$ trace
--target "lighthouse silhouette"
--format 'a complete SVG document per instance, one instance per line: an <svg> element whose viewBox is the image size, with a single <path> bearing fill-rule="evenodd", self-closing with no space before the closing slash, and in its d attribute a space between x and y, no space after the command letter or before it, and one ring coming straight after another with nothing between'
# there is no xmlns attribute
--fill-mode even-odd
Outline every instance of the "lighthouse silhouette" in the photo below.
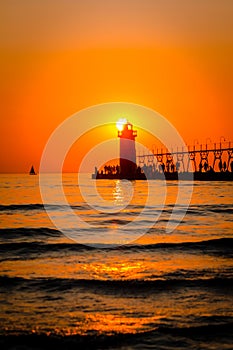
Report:
<svg viewBox="0 0 233 350"><path fill-rule="evenodd" d="M118 130L118 136L120 139L120 177L123 179L127 179L131 180L136 178L136 170L137 172L136 158L135 139L137 136L137 131L133 129L133 125L127 121L123 126L122 130Z"/></svg>

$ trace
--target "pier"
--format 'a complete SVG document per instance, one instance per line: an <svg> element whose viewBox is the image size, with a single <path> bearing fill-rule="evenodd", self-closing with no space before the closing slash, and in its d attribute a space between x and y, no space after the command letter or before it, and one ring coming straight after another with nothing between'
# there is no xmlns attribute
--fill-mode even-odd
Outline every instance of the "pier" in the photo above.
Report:
<svg viewBox="0 0 233 350"><path fill-rule="evenodd" d="M161 148L161 149L154 149L148 154L137 155L137 162L148 179L165 179L169 180L180 179L185 179L190 177L189 174L193 174L194 180L227 180L225 181L233 180L233 143L224 141L224 142L187 146L186 149L177 147L170 150Z"/></svg>
<svg viewBox="0 0 233 350"><path fill-rule="evenodd" d="M102 169L95 168L95 173L91 175L93 179L116 179L139 180L153 179L164 180L188 180L211 181L233 181L233 142L226 142L224 137L222 136L219 143L215 143L195 144L191 146L175 147L168 149L160 149L155 147L147 153L140 154L140 151L136 150L135 138L137 137L137 130L133 130L133 125L125 119L121 119L117 122L118 134L120 141L120 151L119 164L115 165L103 165Z"/></svg>

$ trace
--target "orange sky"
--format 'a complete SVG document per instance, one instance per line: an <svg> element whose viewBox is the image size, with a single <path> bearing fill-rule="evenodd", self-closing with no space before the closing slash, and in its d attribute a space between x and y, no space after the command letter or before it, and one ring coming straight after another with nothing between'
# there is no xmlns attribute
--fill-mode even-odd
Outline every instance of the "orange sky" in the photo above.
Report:
<svg viewBox="0 0 233 350"><path fill-rule="evenodd" d="M83 108L106 102L122 101L144 105L157 111L173 123L185 140L191 144L195 138L204 143L207 138L218 142L221 136L233 141L232 121L233 109L233 2L226 0L221 1L213 0L124 0L111 1L100 0L72 1L58 0L42 1L12 0L0 2L1 52L0 79L1 105L1 149L0 172L27 172L32 163L38 170L41 154L46 142L53 130L66 118ZM75 170L71 159L65 170L70 171ZM79 147L83 147L81 140Z"/></svg>

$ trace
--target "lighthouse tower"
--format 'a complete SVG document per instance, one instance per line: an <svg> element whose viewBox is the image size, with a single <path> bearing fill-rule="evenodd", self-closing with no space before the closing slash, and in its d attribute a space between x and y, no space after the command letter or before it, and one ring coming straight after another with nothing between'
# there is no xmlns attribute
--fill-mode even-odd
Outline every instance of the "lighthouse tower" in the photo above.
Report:
<svg viewBox="0 0 233 350"><path fill-rule="evenodd" d="M122 126L122 130L118 130L118 136L120 139L120 177L123 178L131 180L136 178L136 169L137 171L136 158L135 139L137 136L137 131L133 130L133 126L131 123L127 122Z"/></svg>

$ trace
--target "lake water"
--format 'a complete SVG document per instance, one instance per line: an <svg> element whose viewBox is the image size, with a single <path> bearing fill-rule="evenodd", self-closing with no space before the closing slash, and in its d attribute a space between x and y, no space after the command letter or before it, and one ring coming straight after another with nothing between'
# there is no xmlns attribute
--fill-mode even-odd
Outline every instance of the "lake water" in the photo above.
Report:
<svg viewBox="0 0 233 350"><path fill-rule="evenodd" d="M181 223L174 221L178 226L171 232L166 231L176 200L178 185L176 181L167 182L153 180L128 183L120 180L97 180L97 192L106 202L99 202L93 192L93 182L89 175L82 174L82 181L78 181L77 174L63 174L63 185L68 205L60 201L56 175L43 175L51 201L46 203L46 212L40 193L38 176L1 174L0 228L1 274L0 317L0 345L7 349L44 349L53 347L61 349L232 349L233 337L232 284L233 250L233 185L229 182L195 182L189 207ZM70 207L74 216L81 217L83 224L76 231L70 212ZM185 196L191 185L183 182ZM177 214L183 205L178 203ZM48 215L59 224L54 225ZM151 196L147 203L149 187Z"/></svg>

